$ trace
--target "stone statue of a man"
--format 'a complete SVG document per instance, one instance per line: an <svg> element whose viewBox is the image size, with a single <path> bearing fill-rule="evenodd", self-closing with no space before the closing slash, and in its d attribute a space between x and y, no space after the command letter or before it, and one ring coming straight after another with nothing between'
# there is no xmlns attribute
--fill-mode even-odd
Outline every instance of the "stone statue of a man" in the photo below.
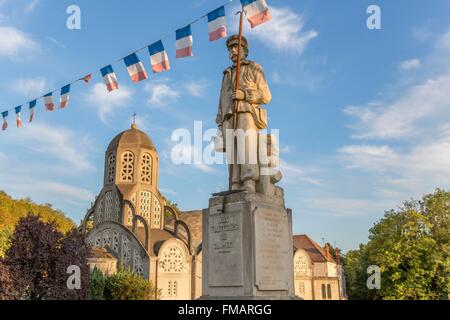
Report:
<svg viewBox="0 0 450 320"><path fill-rule="evenodd" d="M263 69L259 64L246 59L249 51L247 38L242 37L241 59L239 90L235 90L236 80L236 67L238 56L238 35L233 35L226 41L230 59L234 64L224 71L217 117L216 122L223 135L225 149L231 174L231 190L246 190L250 192L255 192L257 182L260 178L260 167L258 157L258 130L267 128L267 116L264 109L260 109L260 105L267 104L271 101L271 94L266 81ZM233 139L234 122L233 117L236 101L238 102L236 117L236 140Z"/></svg>

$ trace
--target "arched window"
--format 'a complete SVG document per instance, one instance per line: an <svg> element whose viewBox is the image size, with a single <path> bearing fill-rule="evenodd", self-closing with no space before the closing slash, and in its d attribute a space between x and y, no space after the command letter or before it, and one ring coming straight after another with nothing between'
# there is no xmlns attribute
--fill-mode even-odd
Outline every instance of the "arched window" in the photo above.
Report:
<svg viewBox="0 0 450 320"><path fill-rule="evenodd" d="M326 286L327 285L323 284L321 286L322 299L325 300L327 299L326 292Z"/></svg>
<svg viewBox="0 0 450 320"><path fill-rule="evenodd" d="M132 226L133 217L133 213L131 208L128 205L127 212L127 220L126 222L127 226ZM131 196L130 200L133 205L135 205L134 206L136 210L136 193L135 193Z"/></svg>
<svg viewBox="0 0 450 320"><path fill-rule="evenodd" d="M152 224L154 228L160 228L161 224L161 214L162 210L161 205L157 197L154 197L153 205L154 203L153 209L153 213Z"/></svg>
<svg viewBox="0 0 450 320"><path fill-rule="evenodd" d="M95 214L94 221L98 224L102 222L104 218L104 212L103 203L104 199L102 198L101 197L98 201L98 203Z"/></svg>
<svg viewBox="0 0 450 320"><path fill-rule="evenodd" d="M300 297L304 297L306 293L305 283L304 281L300 281L299 284L299 290L298 288L299 295Z"/></svg>
<svg viewBox="0 0 450 320"><path fill-rule="evenodd" d="M167 292L167 296L170 297L177 297L178 295L178 281L168 281Z"/></svg>
<svg viewBox="0 0 450 320"><path fill-rule="evenodd" d="M104 220L112 220L113 216L113 209L114 205L113 198L113 192L109 191L105 193L105 199L104 216Z"/></svg>
<svg viewBox="0 0 450 320"><path fill-rule="evenodd" d="M184 255L182 250L179 246L175 245L170 245L165 248L160 261L160 265L159 265L163 272L170 273L183 273L184 269Z"/></svg>
<svg viewBox="0 0 450 320"><path fill-rule="evenodd" d="M296 275L299 276L308 276L309 274L309 263L307 257L302 254L298 254L295 260L294 270Z"/></svg>
<svg viewBox="0 0 450 320"><path fill-rule="evenodd" d="M146 223L150 224L150 220L151 206L152 202L151 201L152 197L152 193L147 191L140 191L139 204L139 211L136 213L140 215L148 222ZM141 225L143 224L138 224Z"/></svg>
<svg viewBox="0 0 450 320"><path fill-rule="evenodd" d="M116 158L115 154L112 153L108 156L107 161L106 180L106 184L108 184L109 185L114 183L115 179L115 175L116 169L115 171L116 162Z"/></svg>
<svg viewBox="0 0 450 320"><path fill-rule="evenodd" d="M122 152L121 161L121 181L124 182L128 182L132 183L133 182L134 172L134 155L131 151L127 151L123 153Z"/></svg>
<svg viewBox="0 0 450 320"><path fill-rule="evenodd" d="M145 153L142 155L141 164L141 182L151 184L152 182L152 171L153 161L152 157L149 153Z"/></svg>

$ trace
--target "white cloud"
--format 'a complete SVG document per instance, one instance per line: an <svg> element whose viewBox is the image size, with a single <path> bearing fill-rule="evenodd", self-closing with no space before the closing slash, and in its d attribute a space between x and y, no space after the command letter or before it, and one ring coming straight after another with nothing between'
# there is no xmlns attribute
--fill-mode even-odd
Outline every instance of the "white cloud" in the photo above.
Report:
<svg viewBox="0 0 450 320"><path fill-rule="evenodd" d="M411 60L406 60L401 62L399 65L399 69L405 71L413 70L418 69L421 67L421 61L418 59L409 59Z"/></svg>
<svg viewBox="0 0 450 320"><path fill-rule="evenodd" d="M280 163L280 170L283 175L283 182L290 184L296 184L294 185L303 184L307 184L312 185L319 186L323 183L321 181L313 176L318 170L317 168L302 166L298 164L294 164L281 160Z"/></svg>
<svg viewBox="0 0 450 320"><path fill-rule="evenodd" d="M42 77L37 77L35 78L22 78L16 79L12 81L9 86L9 89L26 97L38 96L47 93L43 91L48 88L46 78Z"/></svg>
<svg viewBox="0 0 450 320"><path fill-rule="evenodd" d="M409 138L421 134L425 127L420 124L425 121L448 121L450 115L448 111L450 108L450 74L440 76L432 80L428 80L421 84L412 87L402 96L390 103L371 103L365 106L348 106L343 111L357 120L353 127L357 133L353 135L354 138L363 139L390 139Z"/></svg>
<svg viewBox="0 0 450 320"><path fill-rule="evenodd" d="M173 195L171 196L177 195L177 192L169 188L159 187L159 190L162 194L167 195Z"/></svg>
<svg viewBox="0 0 450 320"><path fill-rule="evenodd" d="M450 135L444 136L444 132L442 138L427 142L423 141L415 144L411 147L403 147L396 150L390 147L384 146L353 145L344 147L339 150L339 158L347 168L370 174L363 177L370 182L371 186L382 191L382 196L386 198L386 194L395 194L397 201L402 201L412 197L420 196L424 193L431 192L437 187L445 188L449 187L450 165Z"/></svg>
<svg viewBox="0 0 450 320"><path fill-rule="evenodd" d="M63 49L66 49L66 46L62 43L54 38L46 36L45 39L54 44L58 46Z"/></svg>
<svg viewBox="0 0 450 320"><path fill-rule="evenodd" d="M8 136L8 142L23 146L32 151L40 154L52 161L58 160L65 164L68 170L75 171L91 171L96 169L89 160L89 155L92 150L92 146L91 139L83 134L77 133L65 127L52 126L41 123L35 123L31 126L23 126L20 130L16 130Z"/></svg>
<svg viewBox="0 0 450 320"><path fill-rule="evenodd" d="M395 152L395 151L388 146L355 145L351 145L340 148L338 152L347 160L346 163L347 168L375 169L382 169L390 165L393 161L397 161L399 157Z"/></svg>
<svg viewBox="0 0 450 320"><path fill-rule="evenodd" d="M304 30L306 21L304 16L295 12L290 8L285 7L277 8L279 7L270 6L270 10L272 18L271 20L253 29L249 28L247 23L245 24L247 29L246 34L259 40L270 48L278 50L286 50L293 51L297 53L302 53L311 41L318 36L318 32L312 29L310 30Z"/></svg>
<svg viewBox="0 0 450 320"><path fill-rule="evenodd" d="M40 0L31 0L26 6L25 8L25 12L29 13L33 11L34 11L34 10L37 6L38 5Z"/></svg>
<svg viewBox="0 0 450 320"><path fill-rule="evenodd" d="M376 212L382 212L396 204L391 202L389 203L377 201L370 199L368 199L337 197L333 195L328 195L326 196L316 196L313 198L306 198L303 202L308 211L318 212L322 215L326 216L343 217L352 217L366 215Z"/></svg>
<svg viewBox="0 0 450 320"><path fill-rule="evenodd" d="M150 95L148 102L151 106L162 106L166 105L171 102L176 102L179 98L181 94L166 81L155 81L146 84L145 89Z"/></svg>
<svg viewBox="0 0 450 320"><path fill-rule="evenodd" d="M97 109L100 120L104 123L108 123L108 118L114 114L115 109L120 108L124 108L128 107L130 102L132 98L133 91L125 86L121 85L119 89L111 92L108 92L105 85L102 83L97 83L92 86L90 91L86 94L85 98L88 103L93 107Z"/></svg>
<svg viewBox="0 0 450 320"><path fill-rule="evenodd" d="M39 50L39 46L30 36L23 32L13 27L4 26L0 26L0 58L9 58L15 60L21 58L29 58L34 53Z"/></svg>
<svg viewBox="0 0 450 320"><path fill-rule="evenodd" d="M191 81L185 85L187 92L192 96L197 97L201 97L206 95L205 91L209 84L205 81L201 80L199 81Z"/></svg>
<svg viewBox="0 0 450 320"><path fill-rule="evenodd" d="M33 164L17 159L10 158L4 155L0 156L0 170L2 174L0 178L0 188L18 197L30 197L35 200L40 199L39 201L51 202L68 203L74 202L78 204L81 202L89 202L95 199L94 194L87 189L78 187L65 183L53 180L51 176L43 174L42 168L33 168ZM50 167L46 167L46 174L50 173L49 172Z"/></svg>

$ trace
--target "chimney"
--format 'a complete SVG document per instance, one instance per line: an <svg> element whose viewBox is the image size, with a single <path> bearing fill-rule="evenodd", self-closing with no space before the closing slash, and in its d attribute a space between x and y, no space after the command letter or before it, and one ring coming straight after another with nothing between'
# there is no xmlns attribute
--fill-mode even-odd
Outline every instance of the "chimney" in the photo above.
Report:
<svg viewBox="0 0 450 320"><path fill-rule="evenodd" d="M327 259L330 259L330 256L329 245L330 244L326 243L324 248L325 250L325 252Z"/></svg>
<svg viewBox="0 0 450 320"><path fill-rule="evenodd" d="M336 261L339 266L340 262L340 250L339 248L335 248L336 260Z"/></svg>

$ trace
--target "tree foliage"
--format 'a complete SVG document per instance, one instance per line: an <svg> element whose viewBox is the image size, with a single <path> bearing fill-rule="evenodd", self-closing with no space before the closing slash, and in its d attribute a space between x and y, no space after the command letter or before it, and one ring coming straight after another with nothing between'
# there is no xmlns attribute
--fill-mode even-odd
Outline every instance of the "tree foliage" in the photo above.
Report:
<svg viewBox="0 0 450 320"><path fill-rule="evenodd" d="M435 193L424 196L422 200L413 200L405 202L401 209L386 212L383 218L372 227L369 232L369 242L365 245L361 245L359 249L348 252L345 256L344 263L346 274L347 289L350 299L446 299L450 293L450 193L438 189ZM366 270L369 265L379 266L381 271L381 290L368 290L366 286L367 275Z"/></svg>
<svg viewBox="0 0 450 320"><path fill-rule="evenodd" d="M54 299L84 299L87 295L87 289L89 278L89 271L86 263L88 248L80 234L74 229L66 235L58 231L55 223L45 223L37 216L31 214L20 219L12 236L10 246L2 262L8 268L9 279L12 283L15 290L14 298L31 300ZM75 265L81 268L81 290L70 290L67 286L67 279L71 276L67 272L67 267ZM1 280L0 286L4 286Z"/></svg>
<svg viewBox="0 0 450 320"><path fill-rule="evenodd" d="M100 270L96 267L91 271L90 277L89 288L89 298L92 300L104 300L104 293L106 281L106 278Z"/></svg>
<svg viewBox="0 0 450 320"><path fill-rule="evenodd" d="M36 204L28 198L19 200L14 200L4 192L0 190L0 257L3 257L10 243L10 238L18 221L24 217L31 213L40 217L41 220L45 222L53 223L59 231L65 234L75 227L74 222L65 216L61 211L53 209L51 205L48 204L44 205L40 205Z"/></svg>

